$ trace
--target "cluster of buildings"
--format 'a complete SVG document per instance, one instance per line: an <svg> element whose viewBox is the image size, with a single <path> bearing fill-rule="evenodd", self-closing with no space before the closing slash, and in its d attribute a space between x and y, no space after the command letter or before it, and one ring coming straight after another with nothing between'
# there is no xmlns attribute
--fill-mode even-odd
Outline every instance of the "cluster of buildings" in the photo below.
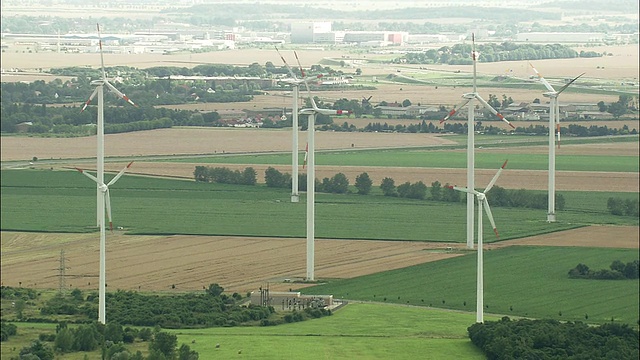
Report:
<svg viewBox="0 0 640 360"><path fill-rule="evenodd" d="M430 44L447 43L456 43L464 40L473 31L477 38L491 40L492 33L486 29L473 29L466 33L413 34L401 31L363 31L333 30L331 22L323 21L291 22L289 32L260 32L250 31L242 27L236 27L225 29L195 29L184 24L172 23L160 23L155 30L136 32L128 34L103 34L104 51L112 53L158 53L165 54L182 51L194 52L233 49L237 46L253 46L276 45L287 43L298 44L315 44L323 46L398 47L406 46L413 47ZM6 32L2 34L2 50L19 51L90 52L98 52L98 33L40 34L23 34ZM553 33L530 32L517 34L511 39L496 39L496 41L512 40L517 42L594 44L638 42L638 32L633 34L579 33Z"/></svg>

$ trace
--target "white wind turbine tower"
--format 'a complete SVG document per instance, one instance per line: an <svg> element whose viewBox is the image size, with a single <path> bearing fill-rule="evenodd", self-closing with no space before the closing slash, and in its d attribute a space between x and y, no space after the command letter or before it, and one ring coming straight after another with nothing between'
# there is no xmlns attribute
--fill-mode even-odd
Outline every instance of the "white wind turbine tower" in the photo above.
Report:
<svg viewBox="0 0 640 360"><path fill-rule="evenodd" d="M99 292L99 308L98 321L104 324L106 322L105 309L106 277L105 271L106 267L106 260L105 253L106 249L105 232L105 206L111 206L108 203L108 185L104 185L104 86L121 98L133 105L136 106L128 97L117 89L107 80L105 70L101 38L99 24L97 24L97 29L101 61L102 79L93 81L91 84L96 88L84 105L81 111L83 112L97 94L98 96L97 125L97 172L96 177L91 178L97 183L97 206L96 210L97 224L100 229L100 259ZM109 184L113 183L122 175L118 174ZM82 171L86 176L90 175ZM110 218L110 209L108 212ZM127 168L131 165L130 163Z"/></svg>
<svg viewBox="0 0 640 360"><path fill-rule="evenodd" d="M544 93L543 96L550 98L549 121L549 159L548 182L548 205L547 222L556 222L555 205L555 154L554 133L553 129L555 124L557 135L558 148L560 145L560 121L558 96L574 82L584 74L583 73L574 78L564 85L557 91L552 87L536 69L531 63L530 65L540 80L549 91Z"/></svg>
<svg viewBox="0 0 640 360"><path fill-rule="evenodd" d="M475 187L474 170L475 165L474 152L475 143L474 134L475 125L474 118L474 100L480 102L484 107L510 126L515 128L505 117L490 106L477 92L476 77L476 66L478 54L475 49L475 38L472 32L472 49L473 71L473 91L463 95L464 100L455 108L450 111L440 122L441 123L447 120L463 107L468 104L468 125L467 129L468 135L467 158L467 188L472 189ZM467 194L467 248L473 249L474 203L474 198L473 194Z"/></svg>
<svg viewBox="0 0 640 360"><path fill-rule="evenodd" d="M298 117L299 107L298 103L299 99L299 86L309 80L305 79L305 74L301 66L300 68L302 79L298 79L276 46L276 50L289 71L291 78L282 80L283 83L290 84L293 88L292 124L292 183L291 202L299 202L298 170ZM299 63L297 54L294 50L294 54ZM323 75L319 75L315 78L321 78Z"/></svg>
<svg viewBox="0 0 640 360"><path fill-rule="evenodd" d="M97 24L97 31L99 42L99 46L101 62L102 79L92 81L91 85L95 86L96 88L84 105L81 111L82 113L91 102L96 95L98 95L97 124L97 176L99 179L103 179L104 167L104 86L105 86L119 97L126 101L132 105L137 106L134 102L116 88L107 80L105 71L103 54L101 38L99 24ZM104 206L101 202L102 197L101 194L100 189L97 189L96 223L98 227L100 223L100 211L103 210Z"/></svg>
<svg viewBox="0 0 640 360"><path fill-rule="evenodd" d="M306 88L311 106L311 108L302 108L299 113L303 115L308 115L308 131L307 129L308 138L306 155L307 159L306 164L308 168L307 175L307 246L307 269L306 280L311 281L315 280L314 270L315 266L314 264L315 250L314 244L315 238L315 141L314 137L315 129L315 118L317 114L329 115L339 115L348 114L351 112L344 110L322 109L317 106L314 99L311 94L307 81L302 81ZM290 66L284 62L292 75L294 76ZM296 55L301 72L302 67Z"/></svg>
<svg viewBox="0 0 640 360"><path fill-rule="evenodd" d="M483 323L483 295L483 239L483 207L485 211L497 238L499 237L495 223L488 202L486 198L486 194L494 185L507 163L506 160L482 193L472 188L462 188L454 186L450 186L452 189L466 193L476 197L478 204L478 218L477 239L478 243L477 254L477 285L476 312L477 314L476 323Z"/></svg>
<svg viewBox="0 0 640 360"><path fill-rule="evenodd" d="M112 221L110 200L109 187L115 183L134 162L130 162L127 166L120 171L109 183L105 184L104 179L100 179L88 173L81 169L77 168L76 169L96 183L101 194L101 204L103 204L103 208L101 209L99 229L100 227L100 244L99 297L99 308L98 321L104 325L106 322L106 257L106 237L105 214L105 209L108 218L110 230L113 231L113 225Z"/></svg>

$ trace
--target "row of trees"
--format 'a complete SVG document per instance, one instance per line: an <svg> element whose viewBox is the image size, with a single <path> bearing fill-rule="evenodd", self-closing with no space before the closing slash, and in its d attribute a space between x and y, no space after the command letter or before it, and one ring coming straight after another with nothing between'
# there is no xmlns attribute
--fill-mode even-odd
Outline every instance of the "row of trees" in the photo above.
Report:
<svg viewBox="0 0 640 360"><path fill-rule="evenodd" d="M250 167L245 168L242 172L239 170L234 170L224 167L217 167L213 168L205 166L196 166L194 172L194 177L197 182L210 182L227 184L246 185L255 185L257 181L257 173L254 168Z"/></svg>
<svg viewBox="0 0 640 360"><path fill-rule="evenodd" d="M16 325L7 322L3 319L1 320L0 321L0 341L5 341L9 339L9 337L17 334L17 329Z"/></svg>
<svg viewBox="0 0 640 360"><path fill-rule="evenodd" d="M91 352L102 348L102 358L110 360L198 360L199 354L184 343L177 349L177 335L163 332L158 327L153 330L149 328L137 329L128 327L124 328L116 322L110 322L105 325L96 322L89 324L82 324L75 328L69 328L65 322L61 322L56 327L56 333L52 335L41 333L39 339L20 350L20 359L28 359L53 360L57 355L76 352ZM137 339L148 343L149 354L145 357L139 350L134 353L130 352L125 344L132 343Z"/></svg>
<svg viewBox="0 0 640 360"><path fill-rule="evenodd" d="M274 311L272 307L253 306L240 306L243 296L236 293L229 295L224 293L224 289L217 284L212 284L202 292L167 296L149 295L131 291L107 292L106 304L110 322L138 326L160 326L164 328L174 328L200 326L234 326L242 324L253 323L269 318ZM98 309L98 296L96 292L91 292L85 295L81 290L75 289L70 293L59 293L46 301L40 308L41 318L24 318L19 320L28 321L50 322L62 315L78 323L86 323L97 317Z"/></svg>
<svg viewBox="0 0 640 360"><path fill-rule="evenodd" d="M553 320L536 320L522 319L514 321L504 316L501 320L493 322L477 323L468 328L469 336L474 345L480 348L488 358L493 360L506 359L637 359L639 355L638 339L639 333L627 325L614 323L597 326L593 326L580 322L561 322Z"/></svg>
<svg viewBox="0 0 640 360"><path fill-rule="evenodd" d="M475 47L480 54L478 61L483 62L513 61L524 60L551 59L576 58L580 56L580 54L568 46L559 44L547 44L543 45L533 44L519 44L511 42L505 42L501 43L493 43L479 44ZM395 60L395 62L404 62L412 64L438 64L461 65L468 65L474 63L471 57L472 49L472 44L457 44L452 46L444 46L438 49L431 49L421 53L408 53ZM597 56L602 54L589 54L589 57Z"/></svg>
<svg viewBox="0 0 640 360"><path fill-rule="evenodd" d="M614 215L621 216L631 216L636 217L640 216L639 207L640 209L640 200L636 199L625 199L613 197L610 197L607 202L607 207L610 213Z"/></svg>
<svg viewBox="0 0 640 360"><path fill-rule="evenodd" d="M609 280L632 279L638 279L640 272L640 261L636 260L626 263L626 264L619 260L614 260L610 266L610 269L592 270L586 265L581 263L569 271L568 274L570 278L588 279Z"/></svg>
<svg viewBox="0 0 640 360"><path fill-rule="evenodd" d="M414 183L408 182L396 186L394 178L384 177L379 185L381 192L385 196L408 198L412 199L451 202L461 202L466 198L459 192L449 188L448 184L442 184L438 181L432 182L430 188L420 181ZM517 207L539 209L546 209L548 205L548 196L543 193L538 193L522 189L506 189L496 185L486 195L488 200L493 206L504 207ZM349 180L343 173L339 173L330 178L325 177L321 182L316 178L315 187L317 192L344 193L349 193ZM265 172L265 182L268 187L285 188L291 188L291 174L283 173L270 166ZM355 183L356 193L367 196L371 191L373 183L368 173L364 172L356 177ZM556 192L556 209L563 210L566 203L563 195ZM306 174L299 174L299 187L301 191L306 191Z"/></svg>

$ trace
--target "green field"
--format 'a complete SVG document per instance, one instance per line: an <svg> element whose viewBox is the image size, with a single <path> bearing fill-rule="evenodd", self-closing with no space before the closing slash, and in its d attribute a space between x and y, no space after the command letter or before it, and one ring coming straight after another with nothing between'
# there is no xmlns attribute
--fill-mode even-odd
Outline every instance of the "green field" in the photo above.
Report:
<svg viewBox="0 0 640 360"><path fill-rule="evenodd" d="M191 181L159 179L124 175L111 189L114 226L123 226L129 234L184 234L305 237L306 205L303 198L300 203L289 203L289 189L273 189L262 186L243 186L201 183ZM316 236L320 238L375 239L464 242L465 237L466 203L450 203L376 196L316 194ZM2 170L1 174L1 210L0 229L7 231L80 232L95 231L95 184L74 171L27 170ZM563 192L567 199L567 210L558 213L560 221L550 224L546 223L546 210L495 207L493 211L502 239L510 239L578 227L588 224L607 224L638 225L638 218L610 215L605 207L609 196L637 199L638 193L583 193ZM485 221L487 235L491 233L490 225ZM488 235L486 241L496 240Z"/></svg>
<svg viewBox="0 0 640 360"><path fill-rule="evenodd" d="M200 358L207 359L236 357L241 349L242 358L258 359L309 358L332 359L418 359L422 358L443 359L484 359L483 354L469 341L466 328L476 320L473 314L452 312L412 307L392 306L381 304L350 304L329 317L298 323L281 325L274 327L230 328L215 328L199 330L177 330L179 342L184 342L200 353ZM214 346L220 344L219 349Z"/></svg>
<svg viewBox="0 0 640 360"><path fill-rule="evenodd" d="M370 150L331 152L316 152L316 165L323 166L361 166L394 167L447 168L466 168L466 151L439 151L420 149L391 149L387 150ZM639 172L639 156L631 156L564 155L557 154L556 159L556 170L561 171L592 171L615 172ZM548 170L548 154L533 154L511 153L507 147L503 153L487 152L476 150L475 159L475 166L479 169L496 169L508 158L508 169L526 170ZM255 164L286 165L291 163L291 154L266 154L258 155L219 156L174 159L166 161L179 162L217 163L224 164Z"/></svg>
<svg viewBox="0 0 640 360"><path fill-rule="evenodd" d="M514 246L485 252L484 263L484 301L487 313L599 323L613 320L636 325L639 319L639 280L599 280L569 279L567 272L581 262L593 270L608 269L613 260L620 260L625 263L638 259L638 249L609 249L601 248ZM349 279L331 281L326 284L303 289L304 294L332 294L336 297L368 301L377 301L475 311L476 291L476 256L472 253L463 256L435 262L426 263L406 268Z"/></svg>
<svg viewBox="0 0 640 360"><path fill-rule="evenodd" d="M467 327L475 321L474 314L394 305L352 303L336 312L332 316L314 320L271 327L244 327L167 330L178 335L178 345L184 343L199 352L200 359L233 358L258 359L309 358L311 348L315 358L332 359L338 358L355 359L411 359L422 358L426 354L435 359L484 359L482 352L472 344L467 335ZM29 345L30 341L42 333L55 333L55 324L38 324L16 323L19 334L2 343L2 357L16 356L21 348ZM86 353L91 359L100 357L98 350L90 353L81 352L62 355L56 358L68 360L83 359ZM147 343L137 342L129 348L147 353ZM486 320L496 320L493 316Z"/></svg>

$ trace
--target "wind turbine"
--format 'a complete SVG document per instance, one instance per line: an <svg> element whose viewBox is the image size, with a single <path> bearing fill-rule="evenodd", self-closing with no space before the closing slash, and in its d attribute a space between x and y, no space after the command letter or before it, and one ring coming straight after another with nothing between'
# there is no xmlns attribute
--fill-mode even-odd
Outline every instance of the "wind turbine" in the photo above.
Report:
<svg viewBox="0 0 640 360"><path fill-rule="evenodd" d="M107 86L107 88L118 96L132 105L138 107L135 103L111 84L107 79L104 64L103 52L99 24L97 24L97 34L98 34L101 63L102 79L92 81L91 85L96 87L89 98L85 103L81 110L81 114L86 109L96 95L98 95L97 126L97 176L99 179L103 179L104 169L104 86ZM96 225L99 226L100 220L100 212L104 205L100 203L101 196L100 189L97 189Z"/></svg>
<svg viewBox="0 0 640 360"><path fill-rule="evenodd" d="M315 141L314 137L315 129L315 118L317 114L329 115L339 115L348 114L351 112L344 110L322 109L318 107L310 91L308 84L308 80L304 78L304 72L296 53L296 58L303 78L298 80L290 67L282 56L281 57L292 77L298 81L297 86L304 84L308 93L308 97L311 107L301 109L298 114L308 115L308 128L307 132L308 138L307 147L305 155L306 161L306 166L308 167L307 176L307 233L306 237L307 243L307 259L306 280L311 281L315 280L314 271L314 264L315 250L314 246L315 236ZM297 152L297 145L294 152Z"/></svg>
<svg viewBox="0 0 640 360"><path fill-rule="evenodd" d="M549 123L549 159L548 182L548 205L547 222L556 222L555 205L555 154L554 133L553 129L555 124L557 135L557 139L558 147L560 147L560 124L558 96L574 82L584 74L583 73L574 78L564 85L557 91L550 85L530 62L530 65L540 80L549 91L544 93L543 96L550 98Z"/></svg>
<svg viewBox="0 0 640 360"><path fill-rule="evenodd" d="M467 188L473 189L475 184L474 175L475 168L474 149L475 143L474 136L474 100L478 101L488 110L510 126L516 128L506 118L487 103L477 92L476 77L476 66L478 54L475 49L475 38L472 32L472 49L473 71L473 91L463 95L463 101L455 108L450 111L440 122L441 124L448 119L464 106L468 104L468 125L467 129L468 135L467 160ZM474 203L474 198L473 194L467 194L467 248L473 249Z"/></svg>
<svg viewBox="0 0 640 360"><path fill-rule="evenodd" d="M94 178L97 184L97 198L96 217L97 225L100 229L100 253L99 308L98 321L104 324L106 322L105 309L106 279L105 271L106 267L105 253L106 249L104 216L105 206L109 205L105 202L104 179L104 86L121 98L134 106L138 106L124 94L107 81L106 76L101 38L99 24L97 24L97 29L101 62L102 79L92 81L91 85L95 86L96 88L84 105L81 111L84 111L96 95L98 96L97 125L97 174ZM87 176L89 174L82 172Z"/></svg>
<svg viewBox="0 0 640 360"><path fill-rule="evenodd" d="M483 207L484 209L498 240L499 238L498 232L488 202L486 198L486 194L494 185L507 163L507 159L489 183L483 192L480 192L472 188L464 188L453 186L449 186L450 188L458 191L465 192L470 195L476 197L478 205L478 218L477 239L478 243L477 254L477 291L476 312L477 314L476 323L483 323L483 250Z"/></svg>
<svg viewBox="0 0 640 360"><path fill-rule="evenodd" d="M115 183L133 163L133 160L115 176L109 183L105 184L103 179L100 179L79 168L75 168L96 183L100 192L103 206L100 218L100 222L99 226L100 230L100 256L99 289L99 308L98 321L104 325L106 322L106 304L105 300L106 294L106 237L105 214L105 209L108 218L110 230L113 231L113 225L112 221L110 200L109 187Z"/></svg>
<svg viewBox="0 0 640 360"><path fill-rule="evenodd" d="M284 83L291 85L293 88L292 124L292 179L291 202L295 203L299 202L298 168L298 123L299 107L298 103L299 99L299 88L301 84L306 83L305 74L301 66L300 69L302 78L299 80L282 55L277 48L275 48L289 72L292 78L280 80ZM294 51L295 56L299 63L298 54ZM322 78L321 74L315 78Z"/></svg>

